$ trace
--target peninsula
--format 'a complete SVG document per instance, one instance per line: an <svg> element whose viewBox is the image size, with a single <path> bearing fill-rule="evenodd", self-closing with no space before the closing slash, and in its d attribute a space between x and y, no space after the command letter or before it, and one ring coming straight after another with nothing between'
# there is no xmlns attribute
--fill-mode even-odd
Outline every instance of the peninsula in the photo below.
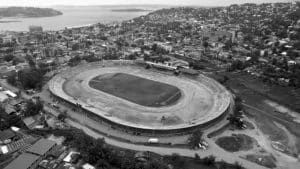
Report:
<svg viewBox="0 0 300 169"><path fill-rule="evenodd" d="M43 8L25 7L7 7L5 8L0 8L0 18L3 17L50 17L60 15L62 15L62 12L49 8Z"/></svg>

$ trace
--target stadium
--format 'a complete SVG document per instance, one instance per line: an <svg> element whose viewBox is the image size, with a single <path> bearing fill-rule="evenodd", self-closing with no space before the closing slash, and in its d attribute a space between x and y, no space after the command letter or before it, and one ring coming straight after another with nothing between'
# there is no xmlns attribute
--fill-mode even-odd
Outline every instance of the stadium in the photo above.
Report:
<svg viewBox="0 0 300 169"><path fill-rule="evenodd" d="M80 65L66 70L56 75L49 83L49 89L52 95L68 103L81 108L91 118L107 122L113 126L141 132L172 133L177 133L194 129L200 127L204 127L223 118L229 108L231 101L230 93L224 87L214 80L200 74L196 76L181 75L177 76L160 69L146 69L145 64L135 61L104 61Z"/></svg>

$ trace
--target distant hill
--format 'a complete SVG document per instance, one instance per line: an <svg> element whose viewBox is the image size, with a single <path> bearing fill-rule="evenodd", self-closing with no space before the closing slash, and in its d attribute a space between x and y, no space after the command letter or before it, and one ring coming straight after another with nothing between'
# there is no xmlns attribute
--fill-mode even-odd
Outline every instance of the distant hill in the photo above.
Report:
<svg viewBox="0 0 300 169"><path fill-rule="evenodd" d="M0 8L0 18L3 17L49 17L53 16L62 15L62 12L49 8L43 8L25 7L8 7L6 8Z"/></svg>
<svg viewBox="0 0 300 169"><path fill-rule="evenodd" d="M151 11L149 10L135 8L125 8L123 9L113 9L110 11L115 12L142 12Z"/></svg>

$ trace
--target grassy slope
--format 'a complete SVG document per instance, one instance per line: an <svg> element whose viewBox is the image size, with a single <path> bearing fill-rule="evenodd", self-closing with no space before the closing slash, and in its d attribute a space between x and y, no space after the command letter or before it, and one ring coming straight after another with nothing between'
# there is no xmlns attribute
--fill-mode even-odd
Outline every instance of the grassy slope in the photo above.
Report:
<svg viewBox="0 0 300 169"><path fill-rule="evenodd" d="M240 73L236 74L230 73L225 73L225 75L229 76L229 81L225 85L232 89L234 93L242 98L246 104L250 105L262 111L267 112L264 114L261 112L245 107L247 115L254 119L257 125L263 133L269 136L272 141L279 141L284 145L288 145L289 140L285 132L274 123L275 122L280 124L287 128L296 138L296 144L293 146L289 145L287 148L285 153L293 155L300 152L300 130L299 132L300 124L293 121L293 117L288 114L277 112L275 108L265 103L265 100L271 100L287 106L292 109L296 110L300 108L300 99L299 97L300 93L300 89L296 89L286 88L276 85L272 85L264 83L257 79L255 79L250 76L246 74Z"/></svg>

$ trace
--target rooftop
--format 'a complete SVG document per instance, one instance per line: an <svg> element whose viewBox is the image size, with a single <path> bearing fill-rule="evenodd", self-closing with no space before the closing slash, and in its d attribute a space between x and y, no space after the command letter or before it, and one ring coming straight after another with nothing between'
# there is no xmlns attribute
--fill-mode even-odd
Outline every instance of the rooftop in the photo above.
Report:
<svg viewBox="0 0 300 169"><path fill-rule="evenodd" d="M7 166L3 169L26 169L28 168L40 158L39 156L27 153L24 153L22 154Z"/></svg>
<svg viewBox="0 0 300 169"><path fill-rule="evenodd" d="M0 102L3 102L8 99L8 97L5 93L1 92L0 93Z"/></svg>
<svg viewBox="0 0 300 169"><path fill-rule="evenodd" d="M45 154L54 146L57 144L53 141L45 139L41 139L37 141L27 152L34 154L43 156Z"/></svg>
<svg viewBox="0 0 300 169"><path fill-rule="evenodd" d="M14 132L10 130L6 130L2 131L0 129L0 141L4 141L5 140L10 139L15 136L15 133Z"/></svg>

